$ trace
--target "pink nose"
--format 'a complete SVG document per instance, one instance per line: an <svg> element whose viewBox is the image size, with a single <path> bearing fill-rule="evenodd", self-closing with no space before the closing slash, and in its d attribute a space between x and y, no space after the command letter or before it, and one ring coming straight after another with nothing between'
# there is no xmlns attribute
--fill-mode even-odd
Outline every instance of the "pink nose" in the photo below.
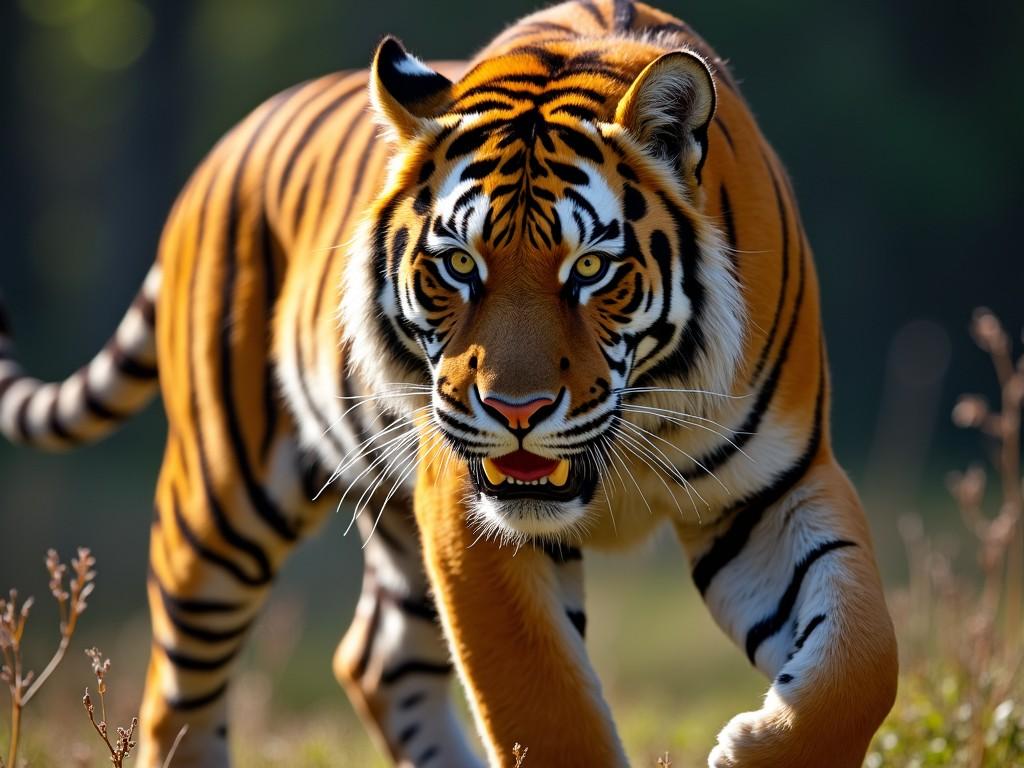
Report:
<svg viewBox="0 0 1024 768"><path fill-rule="evenodd" d="M541 408L554 402L551 398L541 397L522 404L511 404L494 397L483 398L483 403L497 411L505 418L509 426L513 429L524 429L528 427L531 417Z"/></svg>

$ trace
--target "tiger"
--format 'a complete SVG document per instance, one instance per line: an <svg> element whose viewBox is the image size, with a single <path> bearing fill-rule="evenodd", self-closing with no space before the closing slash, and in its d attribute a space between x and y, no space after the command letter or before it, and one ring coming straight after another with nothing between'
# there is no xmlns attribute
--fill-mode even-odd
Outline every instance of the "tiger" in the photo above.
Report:
<svg viewBox="0 0 1024 768"><path fill-rule="evenodd" d="M460 724L451 678L460 680L489 766L513 766L515 742L528 749L530 766L626 766L626 752L586 652L582 552L632 548L666 527L676 534L710 615L770 683L761 705L730 719L709 748L708 766L857 766L895 698L897 654L865 512L830 447L830 388L815 267L790 182L721 58L685 23L646 4L624 0L572 0L529 15L503 31L469 62L423 63L391 36L379 43L368 70L327 75L274 95L226 135L195 170L169 213L153 267L113 336L90 363L60 383L35 380L15 362L8 324L0 325L0 429L13 441L62 450L103 437L160 393L169 428L156 488L147 580L153 642L140 713L139 766L161 766L184 725L175 766L229 765L227 691L246 637L287 554L345 500L363 543L364 575L353 621L334 654L333 670L381 750L399 766L478 766L482 762Z"/></svg>

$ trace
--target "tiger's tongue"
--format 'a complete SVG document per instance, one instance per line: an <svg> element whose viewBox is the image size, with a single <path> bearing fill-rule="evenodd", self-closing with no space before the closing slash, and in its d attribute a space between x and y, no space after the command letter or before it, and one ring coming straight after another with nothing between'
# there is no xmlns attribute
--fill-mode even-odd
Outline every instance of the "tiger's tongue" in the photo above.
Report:
<svg viewBox="0 0 1024 768"><path fill-rule="evenodd" d="M509 454L493 459L494 463L502 473L515 479L526 481L536 480L549 475L557 468L559 461L540 456L521 449Z"/></svg>

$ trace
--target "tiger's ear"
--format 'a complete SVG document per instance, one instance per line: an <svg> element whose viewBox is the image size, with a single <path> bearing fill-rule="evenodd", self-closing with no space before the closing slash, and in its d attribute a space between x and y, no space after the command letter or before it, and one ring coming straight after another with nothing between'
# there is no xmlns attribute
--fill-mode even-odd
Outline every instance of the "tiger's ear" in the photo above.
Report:
<svg viewBox="0 0 1024 768"><path fill-rule="evenodd" d="M680 170L687 185L700 183L700 175L706 157L708 127L716 108L716 92L711 72L703 60L695 54L685 51L673 51L663 55L651 63L639 74L618 104L615 119L654 156L667 161Z"/></svg>
<svg viewBox="0 0 1024 768"><path fill-rule="evenodd" d="M430 68L417 58L407 52L399 41L389 35L379 44L372 63L369 86L372 105L381 122L396 135L399 140L406 141L420 134L431 117L440 113L450 100L452 84L449 79Z"/></svg>

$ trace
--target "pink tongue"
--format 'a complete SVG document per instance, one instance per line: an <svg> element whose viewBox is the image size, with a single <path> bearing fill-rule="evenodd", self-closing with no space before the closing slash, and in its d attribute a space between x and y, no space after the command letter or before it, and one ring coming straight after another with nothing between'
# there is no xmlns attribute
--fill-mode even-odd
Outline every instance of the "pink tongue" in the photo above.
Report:
<svg viewBox="0 0 1024 768"><path fill-rule="evenodd" d="M521 449L493 460L498 469L504 474L518 480L529 481L536 480L551 474L558 466L558 461L537 455Z"/></svg>

